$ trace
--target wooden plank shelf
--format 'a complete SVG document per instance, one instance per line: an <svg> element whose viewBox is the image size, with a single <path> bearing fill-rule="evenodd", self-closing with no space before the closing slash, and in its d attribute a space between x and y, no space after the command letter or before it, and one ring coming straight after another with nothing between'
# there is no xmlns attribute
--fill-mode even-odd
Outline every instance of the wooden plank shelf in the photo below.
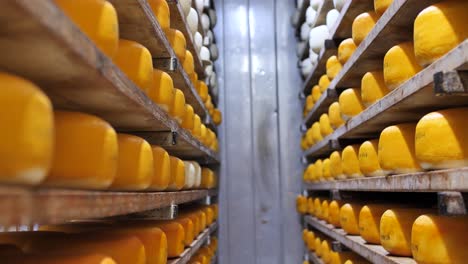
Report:
<svg viewBox="0 0 468 264"><path fill-rule="evenodd" d="M433 86L435 74L449 70L468 70L468 40L466 40L434 63L424 69L412 78L363 111L363 112L347 121L347 123L336 130L330 135L307 150L303 155L310 159L330 154L333 149L329 148L330 142L340 140L365 139L378 137L383 129L388 126L400 123L411 122L416 122L427 113L435 110L468 105L466 96L446 95L442 97L435 95Z"/></svg>
<svg viewBox="0 0 468 264"><path fill-rule="evenodd" d="M351 250L365 258L373 263L386 264L417 264L412 258L391 256L382 246L378 245L367 244L360 236L354 236L346 235L345 231L341 229L337 229L323 221L311 216L305 216L304 219L306 223L322 233L335 240L341 243Z"/></svg>
<svg viewBox="0 0 468 264"><path fill-rule="evenodd" d="M195 138L187 131L183 129L164 111L154 103L115 66L112 61L101 52L59 9L51 0L40 1L32 6L30 1L24 0L1 2L0 7L2 19L12 26L2 28L0 32L0 69L27 78L37 84L51 99L56 109L85 112L99 116L110 123L119 131L143 131L154 132L153 137L148 139L153 144L158 142L168 134L176 133L178 137L176 144L167 144L171 153L185 159L194 159L204 163L219 163L218 154L208 148Z"/></svg>
<svg viewBox="0 0 468 264"><path fill-rule="evenodd" d="M309 263L318 264L324 264L324 263L321 258L319 258L314 252L310 252L310 251L306 254L308 254L308 257Z"/></svg>
<svg viewBox="0 0 468 264"><path fill-rule="evenodd" d="M208 239L216 230L218 226L216 222L212 224L200 234L192 244L186 249L185 250L179 258L168 260L168 264L186 264L196 253L208 240ZM216 259L215 256L214 259Z"/></svg>
<svg viewBox="0 0 468 264"><path fill-rule="evenodd" d="M305 184L305 188L312 191L327 190L360 191L385 192L432 192L451 191L468 192L468 167L464 167L457 169L451 169L423 172L396 175L373 177L365 177L353 179L330 181L325 181Z"/></svg>
<svg viewBox="0 0 468 264"><path fill-rule="evenodd" d="M113 216L124 215L160 208L167 207L173 204L181 204L203 199L208 196L217 196L217 190L213 189L188 190L175 192L125 192L103 191L95 191L49 188L41 187L37 188L8 185L0 185L0 208L3 213L0 216L0 226L13 226L43 224L59 224L71 220L80 220L101 218Z"/></svg>

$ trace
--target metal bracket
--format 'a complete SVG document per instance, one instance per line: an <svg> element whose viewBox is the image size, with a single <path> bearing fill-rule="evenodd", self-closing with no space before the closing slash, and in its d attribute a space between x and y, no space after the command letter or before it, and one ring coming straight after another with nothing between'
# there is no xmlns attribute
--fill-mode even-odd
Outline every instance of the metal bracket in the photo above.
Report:
<svg viewBox="0 0 468 264"><path fill-rule="evenodd" d="M336 200L341 201L342 199L342 197L340 191L336 189L332 189L334 190L330 190L330 199L332 200Z"/></svg>
<svg viewBox="0 0 468 264"><path fill-rule="evenodd" d="M304 133L305 132L307 131L307 125L305 124L301 124L300 127L300 132Z"/></svg>
<svg viewBox="0 0 468 264"><path fill-rule="evenodd" d="M301 162L303 165L307 165L308 163L308 159L304 156L301 157Z"/></svg>
<svg viewBox="0 0 468 264"><path fill-rule="evenodd" d="M328 142L328 146L329 150L334 151L341 150L342 148L341 144L340 144L339 140L335 139L332 139Z"/></svg>
<svg viewBox="0 0 468 264"><path fill-rule="evenodd" d="M153 58L153 62L154 68L160 69L160 70L172 72L176 71L177 68L179 63L177 57L171 57L169 58Z"/></svg>
<svg viewBox="0 0 468 264"><path fill-rule="evenodd" d="M331 246L332 250L336 252L344 252L349 251L349 248L348 248L338 241L332 241Z"/></svg>
<svg viewBox="0 0 468 264"><path fill-rule="evenodd" d="M434 92L436 96L457 95L464 96L468 96L468 72L462 71L448 71L444 72L439 72L434 74Z"/></svg>
<svg viewBox="0 0 468 264"><path fill-rule="evenodd" d="M126 215L120 216L111 217L108 219L119 220L171 220L176 218L178 214L178 205L176 204L172 204L172 205L165 207L155 209L143 212L134 213Z"/></svg>
<svg viewBox="0 0 468 264"><path fill-rule="evenodd" d="M303 196L308 197L309 195L307 190L305 188L302 193Z"/></svg>
<svg viewBox="0 0 468 264"><path fill-rule="evenodd" d="M439 192L438 195L438 210L440 215L465 215L467 212L462 193L458 192Z"/></svg>
<svg viewBox="0 0 468 264"><path fill-rule="evenodd" d="M208 195L206 197L201 200L201 204L206 205L210 205L214 204L212 202L212 197Z"/></svg>
<svg viewBox="0 0 468 264"><path fill-rule="evenodd" d="M301 100L305 100L306 98L305 94L302 92L301 91L298 95L298 98Z"/></svg>

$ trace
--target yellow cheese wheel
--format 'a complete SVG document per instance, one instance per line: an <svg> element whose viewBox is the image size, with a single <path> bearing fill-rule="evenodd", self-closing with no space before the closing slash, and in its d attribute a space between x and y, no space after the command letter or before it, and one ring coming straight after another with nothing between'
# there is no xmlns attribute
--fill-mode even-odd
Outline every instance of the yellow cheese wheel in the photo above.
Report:
<svg viewBox="0 0 468 264"><path fill-rule="evenodd" d="M185 107L185 114L183 120L181 124L182 127L190 131L193 130L194 126L194 110L192 106L188 104L186 104Z"/></svg>
<svg viewBox="0 0 468 264"><path fill-rule="evenodd" d="M175 91L174 98L169 110L169 114L180 124L181 124L185 115L185 103L186 105L185 97L182 91L176 88Z"/></svg>
<svg viewBox="0 0 468 264"><path fill-rule="evenodd" d="M214 219L214 212L212 208L208 206L204 206L203 208L202 206L202 209L205 213L207 217L207 224L210 225L213 223Z"/></svg>
<svg viewBox="0 0 468 264"><path fill-rule="evenodd" d="M320 159L316 161L314 165L315 171L313 175L314 175L314 180L320 181L323 180L323 161Z"/></svg>
<svg viewBox="0 0 468 264"><path fill-rule="evenodd" d="M348 38L348 39L343 40L338 47L338 58L339 62L343 65L348 61L351 56L355 51L357 47L352 38Z"/></svg>
<svg viewBox="0 0 468 264"><path fill-rule="evenodd" d="M323 173L322 171L322 176L324 180L332 180L333 178L331 176L331 166L330 159L326 158L328 159L324 159L322 163L322 167Z"/></svg>
<svg viewBox="0 0 468 264"><path fill-rule="evenodd" d="M212 117L213 121L215 124L215 125L219 126L222 122L222 114L220 110L218 109L214 109L214 111Z"/></svg>
<svg viewBox="0 0 468 264"><path fill-rule="evenodd" d="M74 0L53 0L73 22L109 57L114 57L118 49L119 31L119 24L116 10L109 1L101 0L82 0L78 1Z"/></svg>
<svg viewBox="0 0 468 264"><path fill-rule="evenodd" d="M341 227L340 220L340 209L342 205L342 202L340 201L334 200L332 201L331 201L328 207L328 222L337 228Z"/></svg>
<svg viewBox="0 0 468 264"><path fill-rule="evenodd" d="M206 218L206 214L202 211L201 210L197 210L196 212L200 220L202 229L204 230L207 226Z"/></svg>
<svg viewBox="0 0 468 264"><path fill-rule="evenodd" d="M357 203L346 203L341 207L340 212L340 223L341 227L347 234L354 235L358 235L360 234L358 222L359 220L359 213L362 209L362 205Z"/></svg>
<svg viewBox="0 0 468 264"><path fill-rule="evenodd" d="M359 166L362 173L366 176L384 176L385 172L381 169L379 161L378 152L378 139L370 140L363 142L359 148Z"/></svg>
<svg viewBox="0 0 468 264"><path fill-rule="evenodd" d="M202 124L201 123L200 130L200 134L198 138L204 145L205 143L207 132L207 130L206 125Z"/></svg>
<svg viewBox="0 0 468 264"><path fill-rule="evenodd" d="M307 228L304 228L302 232L302 238L304 243L307 243L307 235L309 231Z"/></svg>
<svg viewBox="0 0 468 264"><path fill-rule="evenodd" d="M193 221L190 218L186 217L180 217L174 220L181 225L183 227L184 231L184 243L186 247L190 246L194 239L195 238L194 227Z"/></svg>
<svg viewBox="0 0 468 264"><path fill-rule="evenodd" d="M180 61L183 62L185 58L186 52L186 40L182 32L176 29L169 28L164 30L165 33L168 40L170 44L174 50L175 54Z"/></svg>
<svg viewBox="0 0 468 264"><path fill-rule="evenodd" d="M208 100L208 88L205 82L201 81L197 81L197 84L196 89L202 100L204 102Z"/></svg>
<svg viewBox="0 0 468 264"><path fill-rule="evenodd" d="M353 178L362 177L363 175L360 169L359 158L359 145L349 145L343 149L341 156L342 158L342 163L343 173L349 178Z"/></svg>
<svg viewBox="0 0 468 264"><path fill-rule="evenodd" d="M412 253L415 260L419 263L439 263L443 264L456 263L464 263L468 257L468 252L465 248L466 235L468 232L468 220L467 216L450 216L422 215L416 219L412 227L411 239Z"/></svg>
<svg viewBox="0 0 468 264"><path fill-rule="evenodd" d="M148 49L142 45L134 41L119 39L119 47L117 52L113 60L116 64L139 88L147 93L154 87L153 66L152 60L152 56Z"/></svg>
<svg viewBox="0 0 468 264"><path fill-rule="evenodd" d="M395 46L390 49L386 54L384 58L383 69L385 83L387 87L391 90L395 89L422 70L421 66L417 63L412 42L406 42Z"/></svg>
<svg viewBox="0 0 468 264"><path fill-rule="evenodd" d="M193 231L196 238L203 228L200 221L200 220L197 214L193 212L180 212L178 215L179 218L185 217L183 218L188 218L192 221L193 225Z"/></svg>
<svg viewBox="0 0 468 264"><path fill-rule="evenodd" d="M355 88L350 88L345 90L340 94L339 99L339 104L341 113L344 120L347 120L357 115L362 112L365 108L365 107L362 102L360 89Z"/></svg>
<svg viewBox="0 0 468 264"><path fill-rule="evenodd" d="M199 263L200 264L207 264L209 263L206 256L204 256L200 254L196 254L193 258L193 264Z"/></svg>
<svg viewBox="0 0 468 264"><path fill-rule="evenodd" d="M330 84L330 80L326 74L324 75L322 75L319 80L318 84L320 88L321 93L326 91Z"/></svg>
<svg viewBox="0 0 468 264"><path fill-rule="evenodd" d="M192 132L191 130L192 135L196 138L200 137L201 133L201 119L199 115L197 114L195 114L194 117L194 126Z"/></svg>
<svg viewBox="0 0 468 264"><path fill-rule="evenodd" d="M316 103L320 98L322 94L320 87L321 86L315 85L312 89L311 95L312 95L314 103Z"/></svg>
<svg viewBox="0 0 468 264"><path fill-rule="evenodd" d="M361 81L361 96L363 104L367 107L371 105L386 95L389 91L385 84L383 72L379 71L375 71L373 72L367 72L363 77Z"/></svg>
<svg viewBox="0 0 468 264"><path fill-rule="evenodd" d="M308 112L313 108L314 104L314 99L312 95L308 95L306 98L305 111Z"/></svg>
<svg viewBox="0 0 468 264"><path fill-rule="evenodd" d="M307 198L307 213L311 215L313 215L314 211L314 199L312 197L308 197L310 198Z"/></svg>
<svg viewBox="0 0 468 264"><path fill-rule="evenodd" d="M306 214L307 212L307 197L300 195L298 195L296 199L296 209L298 213L302 214Z"/></svg>
<svg viewBox="0 0 468 264"><path fill-rule="evenodd" d="M207 168L203 168L202 171L202 178L201 187L204 188L208 189L215 188L215 177L214 173L211 169Z"/></svg>
<svg viewBox="0 0 468 264"><path fill-rule="evenodd" d="M180 190L184 187L185 181L185 165L183 161L176 157L170 156L171 177L170 180L167 190Z"/></svg>
<svg viewBox="0 0 468 264"><path fill-rule="evenodd" d="M340 62L337 57L338 56L332 56L327 60L326 65L326 73L329 80L333 80L338 74L341 71L342 67L342 66Z"/></svg>
<svg viewBox="0 0 468 264"><path fill-rule="evenodd" d="M36 86L32 83L23 79L6 73L0 72L1 93L0 100L0 104L3 108L0 112L0 122L5 125L4 129L0 130L0 135L4 140L0 141L0 181L12 183L33 184L38 184L45 178L51 166L54 141L54 126L52 104L46 95Z"/></svg>
<svg viewBox="0 0 468 264"><path fill-rule="evenodd" d="M310 262L305 260L304 259L303 264L310 264Z"/></svg>
<svg viewBox="0 0 468 264"><path fill-rule="evenodd" d="M313 181L314 179L315 168L315 164L309 164L306 170L305 171L307 181Z"/></svg>
<svg viewBox="0 0 468 264"><path fill-rule="evenodd" d="M421 168L416 159L415 152L415 129L416 125L412 123L407 123L405 124L396 125L385 128L381 133L378 148L378 155L381 168L388 173L393 173L397 174L421 171Z"/></svg>
<svg viewBox="0 0 468 264"><path fill-rule="evenodd" d="M195 71L195 67L194 60L192 53L188 50L186 50L186 53L185 58L183 62L183 68L187 74L190 74L194 72Z"/></svg>
<svg viewBox="0 0 468 264"><path fill-rule="evenodd" d="M149 143L145 140L139 137L127 134L121 134L120 132L117 136L118 140L118 160L117 173L113 182L110 187L111 189L126 190L143 190L149 187L153 179L154 173L154 166L152 149Z"/></svg>
<svg viewBox="0 0 468 264"><path fill-rule="evenodd" d="M329 214L329 201L327 200L323 200L321 206L321 215L320 219L328 222Z"/></svg>
<svg viewBox="0 0 468 264"><path fill-rule="evenodd" d="M322 255L322 249L321 245L322 241L322 237L317 235L314 242L315 242L315 246L314 244L315 250L315 254L316 256L321 257Z"/></svg>
<svg viewBox="0 0 468 264"><path fill-rule="evenodd" d="M166 72L154 69L153 72L153 85L151 89L149 89L147 93L150 98L156 103L164 110L168 112L173 102L175 94L175 90L173 85L173 81L169 74L166 73Z"/></svg>
<svg viewBox="0 0 468 264"><path fill-rule="evenodd" d="M61 255L41 254L30 255L14 254L9 255L2 255L2 264L19 264L17 263L25 264L116 264L116 262L110 257L100 254L91 254L71 255L65 256Z"/></svg>
<svg viewBox="0 0 468 264"><path fill-rule="evenodd" d="M309 147L315 144L315 140L314 140L312 127L310 128L306 131L305 138L306 139L307 147Z"/></svg>
<svg viewBox="0 0 468 264"><path fill-rule="evenodd" d="M322 114L320 117L319 121L320 127L321 135L326 136L330 135L334 130L331 125L330 119L328 115L329 114Z"/></svg>
<svg viewBox="0 0 468 264"><path fill-rule="evenodd" d="M324 263L330 263L331 259L331 241L327 239L324 239L321 244L321 250L322 254L321 259Z"/></svg>
<svg viewBox="0 0 468 264"><path fill-rule="evenodd" d="M366 260L352 251L346 251L344 252L337 252L337 254L332 254L332 256L330 264L345 264L343 263L352 264L364 264L371 263Z"/></svg>
<svg viewBox="0 0 468 264"><path fill-rule="evenodd" d="M171 258L180 256L184 250L185 246L184 242L185 236L185 232L183 226L176 221L159 221L155 226L161 229L165 234L167 238L168 257Z"/></svg>
<svg viewBox="0 0 468 264"><path fill-rule="evenodd" d="M380 235L381 245L389 252L394 255L401 256L412 256L411 247L411 231L413 223L419 216L428 212L427 210L410 208L400 208L398 209L390 209L384 212L380 221Z"/></svg>
<svg viewBox="0 0 468 264"><path fill-rule="evenodd" d="M211 239L210 244L210 246L214 252L216 252L218 248L218 240L215 236L211 236L210 241Z"/></svg>
<svg viewBox="0 0 468 264"><path fill-rule="evenodd" d="M331 104L328 111L328 114L330 121L331 126L335 129L339 128L340 126L344 124L344 121L341 114L341 108L339 103L337 102L335 102Z"/></svg>
<svg viewBox="0 0 468 264"><path fill-rule="evenodd" d="M313 215L318 218L322 217L321 216L321 205L322 201L321 199L317 197L318 198L314 198L314 211Z"/></svg>
<svg viewBox="0 0 468 264"><path fill-rule="evenodd" d="M189 74L189 79L190 77L191 82L196 89L198 78L198 76L196 72L191 73L193 74Z"/></svg>
<svg viewBox="0 0 468 264"><path fill-rule="evenodd" d="M334 151L330 156L330 173L332 178L337 179L345 179L346 177L344 173L343 174L342 163L341 153L337 151Z"/></svg>
<svg viewBox="0 0 468 264"><path fill-rule="evenodd" d="M359 228L361 237L369 243L374 244L380 244L380 221L381 217L385 211L392 207L389 205L383 204L368 204L363 206L359 214Z"/></svg>
<svg viewBox="0 0 468 264"><path fill-rule="evenodd" d="M468 108L454 108L430 113L425 116L416 124L415 149L416 157L420 165L425 169L442 169L468 166L468 127L466 124L466 118L468 115Z"/></svg>
<svg viewBox="0 0 468 264"><path fill-rule="evenodd" d="M311 127L312 138L313 138L314 143L317 143L323 140L323 135L321 133L320 124L319 122L315 122Z"/></svg>
<svg viewBox="0 0 468 264"><path fill-rule="evenodd" d="M157 146L152 146L153 159L154 165L154 170L153 168L154 174L149 189L161 191L167 188L171 180L171 164L170 157L167 151L161 147Z"/></svg>
<svg viewBox="0 0 468 264"><path fill-rule="evenodd" d="M393 0L374 0L374 9L377 14L382 15L388 8L391 4L392 4Z"/></svg>
<svg viewBox="0 0 468 264"><path fill-rule="evenodd" d="M465 1L455 1L444 1L428 7L419 13L415 20L414 27L415 56L420 65L427 66L448 52L460 43L468 38L468 30L466 26L466 15L468 11L468 3Z"/></svg>
<svg viewBox="0 0 468 264"><path fill-rule="evenodd" d="M170 27L170 10L166 0L148 0L148 2L150 6L153 13L162 29L169 29Z"/></svg>
<svg viewBox="0 0 468 264"><path fill-rule="evenodd" d="M359 46L362 41L364 40L374 27L380 17L381 16L372 11L370 11L361 14L357 16L353 22L352 27L352 38L357 47L358 46Z"/></svg>
<svg viewBox="0 0 468 264"><path fill-rule="evenodd" d="M306 237L306 244L309 251L314 251L315 249L315 242L316 236L315 238L315 233L311 231L308 231Z"/></svg>
<svg viewBox="0 0 468 264"><path fill-rule="evenodd" d="M45 181L47 185L66 187L71 187L95 189L104 189L110 186L116 175L117 170L118 150L117 136L115 131L107 122L91 115L75 112L55 111L55 139L54 156L51 170Z"/></svg>

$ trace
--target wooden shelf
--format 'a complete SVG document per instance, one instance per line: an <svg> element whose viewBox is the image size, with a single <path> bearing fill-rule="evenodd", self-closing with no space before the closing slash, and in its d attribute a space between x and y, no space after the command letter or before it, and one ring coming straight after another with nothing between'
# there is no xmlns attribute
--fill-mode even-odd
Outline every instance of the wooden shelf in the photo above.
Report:
<svg viewBox="0 0 468 264"><path fill-rule="evenodd" d="M325 181L314 183L309 183L305 184L305 188L312 191L327 190L362 191L385 192L430 192L449 191L468 192L468 167L465 167L457 169L451 169L396 175L373 177L365 177L361 178L331 181Z"/></svg>
<svg viewBox="0 0 468 264"><path fill-rule="evenodd" d="M379 136L381 131L387 126L406 122L416 122L426 114L434 110L468 105L467 100L465 96L447 95L442 97L436 96L433 90L434 74L450 70L468 70L468 41L467 39L447 54L429 66L424 69L412 78L363 111L363 112L347 121L347 123L336 130L331 134L313 146L305 152L304 156L310 159L324 156L330 154L335 148L329 146L341 144L331 144L338 141L374 138Z"/></svg>
<svg viewBox="0 0 468 264"><path fill-rule="evenodd" d="M56 224L63 223L70 220L78 220L93 219L142 212L150 210L169 206L173 204L182 204L202 199L208 196L213 196L217 195L217 190L191 190L175 192L128 192L94 191L48 188L38 188L3 185L0 186L0 209L2 213L0 216L0 226L13 226L43 224Z"/></svg>
<svg viewBox="0 0 468 264"><path fill-rule="evenodd" d="M180 257L176 259L168 260L168 264L186 264L207 241L210 236L216 231L217 227L217 223L215 222L202 232L190 246L189 248L185 249L185 250Z"/></svg>
<svg viewBox="0 0 468 264"><path fill-rule="evenodd" d="M304 220L308 224L322 233L346 246L346 247L365 258L373 263L386 264L417 264L412 258L391 256L389 254L382 246L378 245L367 244L360 236L352 236L346 235L345 231L341 229L337 229L323 221L311 216L305 216Z"/></svg>
<svg viewBox="0 0 468 264"><path fill-rule="evenodd" d="M203 145L187 131L183 129L164 111L154 103L117 68L57 7L51 0L40 1L32 6L30 1L24 0L1 2L0 7L2 18L11 26L4 28L0 34L0 69L25 77L39 85L52 101L56 109L87 112L98 116L109 122L119 131L147 131L151 137L146 138L153 144L160 143L163 147L167 147L170 153L185 159L194 159L204 163L219 163L219 155ZM177 141L167 142L167 135L173 135L172 131L177 135Z"/></svg>

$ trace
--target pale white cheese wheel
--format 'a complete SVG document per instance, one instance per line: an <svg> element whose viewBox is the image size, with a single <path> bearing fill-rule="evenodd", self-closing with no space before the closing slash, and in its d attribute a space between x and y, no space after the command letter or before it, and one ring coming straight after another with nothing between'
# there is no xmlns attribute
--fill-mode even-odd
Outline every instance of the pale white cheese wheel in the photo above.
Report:
<svg viewBox="0 0 468 264"><path fill-rule="evenodd" d="M208 15L204 13L203 13L201 17L202 21L202 25L204 30L207 31L210 29L210 19Z"/></svg>
<svg viewBox="0 0 468 264"><path fill-rule="evenodd" d="M312 8L313 7L308 7L306 11L306 24L310 25L308 26L313 26L313 24L317 15L317 11Z"/></svg>
<svg viewBox="0 0 468 264"><path fill-rule="evenodd" d="M181 0L179 1L181 5L185 16L188 16L189 12L190 12L192 0Z"/></svg>
<svg viewBox="0 0 468 264"><path fill-rule="evenodd" d="M313 9L318 10L319 7L323 4L324 0L311 0L310 3L310 5Z"/></svg>
<svg viewBox="0 0 468 264"><path fill-rule="evenodd" d="M197 13L195 9L194 8L190 8L189 14L188 14L186 19L187 21L188 26L192 34L194 34L197 32L198 26L199 21L198 20L199 18Z"/></svg>
<svg viewBox="0 0 468 264"><path fill-rule="evenodd" d="M333 0L334 5L335 9L337 9L338 11L342 11L341 10L346 2L346 0Z"/></svg>
<svg viewBox="0 0 468 264"><path fill-rule="evenodd" d="M211 75L213 72L213 65L211 64L209 65L207 65L204 70L205 74L207 77L211 76Z"/></svg>
<svg viewBox="0 0 468 264"><path fill-rule="evenodd" d="M194 187L196 178L195 171L195 167L192 163L188 161L184 161L185 169L185 180L184 189L190 189Z"/></svg>
<svg viewBox="0 0 468 264"><path fill-rule="evenodd" d="M311 30L311 27L306 23L305 23L301 26L300 30L301 40L305 41L309 39L309 35Z"/></svg>
<svg viewBox="0 0 468 264"><path fill-rule="evenodd" d="M202 61L210 61L210 56L211 58L210 51L207 47L203 46L202 45L200 52L200 57Z"/></svg>
<svg viewBox="0 0 468 264"><path fill-rule="evenodd" d="M194 176L195 174L195 179L194 183L193 188L199 188L201 184L201 169L200 165L196 162L191 162L194 167L195 171Z"/></svg>
<svg viewBox="0 0 468 264"><path fill-rule="evenodd" d="M326 24L329 29L330 29L334 26L340 15L339 11L335 9L331 9L327 14L326 19Z"/></svg>
<svg viewBox="0 0 468 264"><path fill-rule="evenodd" d="M194 42L197 52L200 53L201 48L203 45L203 39L202 35L198 32L195 32L194 37Z"/></svg>
<svg viewBox="0 0 468 264"><path fill-rule="evenodd" d="M309 47L316 53L320 53L320 50L324 47L324 43L325 41L329 36L329 30L327 26L326 25L322 25L312 29L309 34Z"/></svg>
<svg viewBox="0 0 468 264"><path fill-rule="evenodd" d="M314 50L309 49L309 57L313 66L315 67L316 63L317 65L319 55L313 51Z"/></svg>
<svg viewBox="0 0 468 264"><path fill-rule="evenodd" d="M219 51L217 45L213 43L212 43L209 48L211 56L212 61L216 61L217 60L219 55Z"/></svg>
<svg viewBox="0 0 468 264"><path fill-rule="evenodd" d="M195 0L195 7L198 13L201 14L203 12L204 6L204 0Z"/></svg>
<svg viewBox="0 0 468 264"><path fill-rule="evenodd" d="M213 28L214 28L217 23L217 15L215 10L213 9L209 9L208 14L208 15L210 19L210 23Z"/></svg>
<svg viewBox="0 0 468 264"><path fill-rule="evenodd" d="M301 62L301 72L303 76L307 76L312 72L313 66L311 61L310 58L307 58Z"/></svg>

